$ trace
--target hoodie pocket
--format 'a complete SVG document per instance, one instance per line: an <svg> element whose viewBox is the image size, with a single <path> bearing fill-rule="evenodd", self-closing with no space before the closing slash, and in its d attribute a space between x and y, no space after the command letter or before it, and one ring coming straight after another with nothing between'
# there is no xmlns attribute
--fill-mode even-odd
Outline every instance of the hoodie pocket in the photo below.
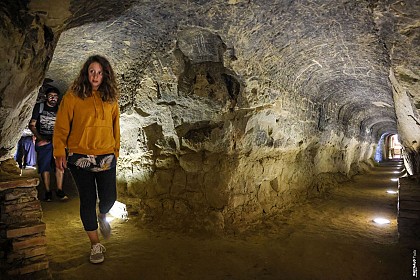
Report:
<svg viewBox="0 0 420 280"><path fill-rule="evenodd" d="M79 146L80 148L93 149L103 150L104 149L113 149L115 142L113 135L113 131L112 128L103 126L93 126L89 127L86 127L80 140Z"/></svg>

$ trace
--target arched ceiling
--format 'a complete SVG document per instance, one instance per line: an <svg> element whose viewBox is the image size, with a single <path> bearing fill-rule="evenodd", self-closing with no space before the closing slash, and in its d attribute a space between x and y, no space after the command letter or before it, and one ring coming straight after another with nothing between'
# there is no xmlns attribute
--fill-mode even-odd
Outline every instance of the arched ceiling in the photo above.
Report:
<svg viewBox="0 0 420 280"><path fill-rule="evenodd" d="M127 11L116 10L117 16L103 22L110 8L108 4L98 9L98 4L85 4L75 1L73 11L84 11L84 15L79 12L73 14L74 18L68 20L68 26L82 25L79 21L90 21L92 17L97 19L78 28L72 29L62 34L57 50L48 75L65 87L74 75L75 70L79 67L80 59L93 52L105 53L118 64L119 73L124 73L124 79L134 80L146 72L150 72L151 56L164 57L174 49L178 31L190 26L198 26L220 35L227 48L234 50L238 66L232 69L245 82L253 76L273 81L270 86L298 99L305 97L318 106L334 104L330 112L332 124L344 124L345 132L359 133L356 129L346 129L353 122L352 126L357 127L364 118L378 118L375 122L384 118L388 131L397 131L391 88L387 78L391 64L388 51L374 24L373 9L370 2L336 1L329 3L322 1L300 2L279 1L194 1L126 2ZM390 106L375 107L374 102L382 102ZM389 118L394 118L394 122L388 122Z"/></svg>
<svg viewBox="0 0 420 280"><path fill-rule="evenodd" d="M115 66L121 86L122 94L121 105L123 109L134 102L130 96L144 84L147 78L154 80L163 91L162 83L168 88L169 95L184 90L177 83L185 68L185 62L174 59L181 31L196 28L208 31L221 39L225 48L222 64L224 73L235 77L241 84L241 96L235 106L239 108L254 107L279 102L290 105L291 112L313 110L315 119L323 119L325 127L341 130L351 137L359 137L369 141L377 141L382 133L397 133L397 126L391 82L387 79L391 68L395 70L398 81L406 88L416 104L420 104L419 79L419 1L331 1L248 0L180 1L138 1L134 0L116 1L40 1L2 1L3 28L10 24L22 29L30 27L33 17L45 25L44 30L51 29L55 37L51 40L55 47L53 57L47 56L45 64L49 66L46 76L52 79L60 89L65 90L74 78L85 58L92 53L105 54ZM196 41L210 51L213 46L205 46L209 41ZM374 137L366 135L359 131L374 130ZM39 86L41 81L38 77L32 84ZM2 94L8 93L2 81ZM7 98L2 97L4 107Z"/></svg>

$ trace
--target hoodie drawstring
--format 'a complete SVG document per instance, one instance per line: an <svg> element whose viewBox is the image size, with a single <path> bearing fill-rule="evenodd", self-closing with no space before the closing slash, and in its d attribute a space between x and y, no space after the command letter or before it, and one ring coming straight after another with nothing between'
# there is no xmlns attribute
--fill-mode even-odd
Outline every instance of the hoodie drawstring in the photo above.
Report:
<svg viewBox="0 0 420 280"><path fill-rule="evenodd" d="M93 92L93 99L95 110L95 118L99 118L97 110L98 109L96 103L96 92ZM102 99L100 97L100 102L102 106L102 115L101 119L103 120L105 119L104 117L105 113L104 106Z"/></svg>

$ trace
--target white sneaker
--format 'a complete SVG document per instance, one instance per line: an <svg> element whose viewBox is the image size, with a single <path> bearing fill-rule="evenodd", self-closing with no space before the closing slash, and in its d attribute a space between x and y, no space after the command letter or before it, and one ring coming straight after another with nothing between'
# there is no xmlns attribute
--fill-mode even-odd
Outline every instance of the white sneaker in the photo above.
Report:
<svg viewBox="0 0 420 280"><path fill-rule="evenodd" d="M106 250L104 246L101 244L99 243L92 245L90 257L90 262L95 264L102 263L104 260L104 256L103 252L107 251Z"/></svg>

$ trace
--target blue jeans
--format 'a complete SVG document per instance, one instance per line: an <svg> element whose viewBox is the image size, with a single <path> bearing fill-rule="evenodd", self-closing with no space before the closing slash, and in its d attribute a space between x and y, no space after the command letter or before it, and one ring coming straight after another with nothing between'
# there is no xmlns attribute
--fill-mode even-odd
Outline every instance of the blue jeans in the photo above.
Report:
<svg viewBox="0 0 420 280"><path fill-rule="evenodd" d="M68 166L74 179L79 192L80 206L80 215L85 231L93 231L98 229L96 207L97 198L99 198L99 212L103 214L108 213L116 200L117 195L116 190L116 167L110 169L105 171L95 172L87 171L74 165L70 164Z"/></svg>
<svg viewBox="0 0 420 280"><path fill-rule="evenodd" d="M35 166L36 164L36 157L37 159L35 148L35 144L34 144L32 136L22 136L18 142L17 150L15 155L15 159L21 169L26 167L27 166Z"/></svg>

